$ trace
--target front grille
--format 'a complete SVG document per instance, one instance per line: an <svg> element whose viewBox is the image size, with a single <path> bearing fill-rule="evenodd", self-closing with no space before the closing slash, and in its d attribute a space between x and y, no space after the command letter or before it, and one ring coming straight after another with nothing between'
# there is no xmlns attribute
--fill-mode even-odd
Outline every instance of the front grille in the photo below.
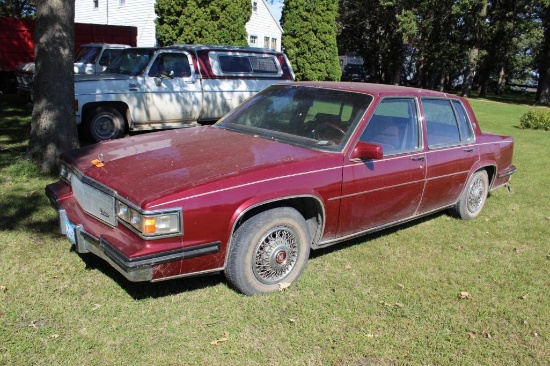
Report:
<svg viewBox="0 0 550 366"><path fill-rule="evenodd" d="M115 201L114 197L103 192L102 191L87 184L73 174L71 177L71 183L73 194L82 209L89 214L102 221L112 226L116 226Z"/></svg>

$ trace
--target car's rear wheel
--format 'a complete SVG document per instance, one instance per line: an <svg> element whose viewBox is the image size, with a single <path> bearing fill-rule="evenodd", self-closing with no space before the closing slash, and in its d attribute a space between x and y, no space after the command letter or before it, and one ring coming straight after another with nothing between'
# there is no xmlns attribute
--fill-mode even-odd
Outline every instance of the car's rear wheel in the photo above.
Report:
<svg viewBox="0 0 550 366"><path fill-rule="evenodd" d="M247 295L252 295L268 293L289 285L298 279L306 265L309 256L311 240L303 216L293 208L284 207L267 210L252 217L242 224L234 233L225 271L226 277L235 288Z"/></svg>
<svg viewBox="0 0 550 366"><path fill-rule="evenodd" d="M125 125L123 116L115 107L97 107L89 114L89 118L87 119L85 128L88 138L93 142L97 142L105 140L114 139L122 137L125 131Z"/></svg>
<svg viewBox="0 0 550 366"><path fill-rule="evenodd" d="M488 176L486 170L481 170L476 172L470 177L466 186L459 200L453 209L453 211L459 218L467 220L476 218L482 210L485 204L487 198L489 187Z"/></svg>

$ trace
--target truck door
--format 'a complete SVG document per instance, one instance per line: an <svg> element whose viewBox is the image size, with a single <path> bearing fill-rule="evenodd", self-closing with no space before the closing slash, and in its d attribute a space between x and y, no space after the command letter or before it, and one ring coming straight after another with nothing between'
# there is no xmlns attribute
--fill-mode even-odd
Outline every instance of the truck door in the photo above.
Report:
<svg viewBox="0 0 550 366"><path fill-rule="evenodd" d="M162 127L166 128L183 126L197 120L199 116L202 92L200 83L197 79L193 69L191 56L183 52L163 52L158 54L145 75L143 87L144 97L140 98L146 104L142 106L137 106L133 114L133 122L137 124L149 124L155 128Z"/></svg>

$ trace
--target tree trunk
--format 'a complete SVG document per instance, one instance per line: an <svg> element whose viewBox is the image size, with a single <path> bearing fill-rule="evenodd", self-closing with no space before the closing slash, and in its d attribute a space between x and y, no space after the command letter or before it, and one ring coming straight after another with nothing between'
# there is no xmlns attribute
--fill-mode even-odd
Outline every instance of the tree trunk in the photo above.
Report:
<svg viewBox="0 0 550 366"><path fill-rule="evenodd" d="M462 96L467 97L471 94L474 76L477 70L477 66L480 48L483 40L484 32L484 24L486 20L488 3L487 0L482 0L480 3L481 8L478 14L474 15L472 27L472 33L473 37L471 46L468 53L468 65L465 74L462 92Z"/></svg>
<svg viewBox="0 0 550 366"><path fill-rule="evenodd" d="M550 6L545 9L543 20L544 32L544 39L543 48L541 52L542 55L541 60L542 60L541 67L539 71L539 81L536 98L537 103L544 104L550 104Z"/></svg>
<svg viewBox="0 0 550 366"><path fill-rule="evenodd" d="M464 79L462 91L462 97L470 97L472 89L473 81L477 67L477 62L479 51L478 47L474 47L469 50L468 55L468 65Z"/></svg>
<svg viewBox="0 0 550 366"><path fill-rule="evenodd" d="M74 57L74 0L38 0L37 5L37 12L35 34L35 57L36 63L34 85L34 103L29 144L27 151L27 156L38 164L42 170L52 172L57 170L59 156L63 152L78 147L78 138L74 110L74 73L73 69Z"/></svg>

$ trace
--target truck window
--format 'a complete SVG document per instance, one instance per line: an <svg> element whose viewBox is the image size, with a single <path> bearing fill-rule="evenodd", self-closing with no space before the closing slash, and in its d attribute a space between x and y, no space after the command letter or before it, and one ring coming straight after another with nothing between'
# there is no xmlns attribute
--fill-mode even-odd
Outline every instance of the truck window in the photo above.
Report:
<svg viewBox="0 0 550 366"><path fill-rule="evenodd" d="M183 78L191 76L191 69L189 63L188 58L186 54L178 53L163 53L158 56L151 67L148 74L151 77L163 75L169 75L175 78Z"/></svg>
<svg viewBox="0 0 550 366"><path fill-rule="evenodd" d="M272 55L237 53L232 53L210 52L209 57L214 74L219 76L228 75L235 75L244 76L248 75L256 77L271 77L283 75L277 59L276 56Z"/></svg>

